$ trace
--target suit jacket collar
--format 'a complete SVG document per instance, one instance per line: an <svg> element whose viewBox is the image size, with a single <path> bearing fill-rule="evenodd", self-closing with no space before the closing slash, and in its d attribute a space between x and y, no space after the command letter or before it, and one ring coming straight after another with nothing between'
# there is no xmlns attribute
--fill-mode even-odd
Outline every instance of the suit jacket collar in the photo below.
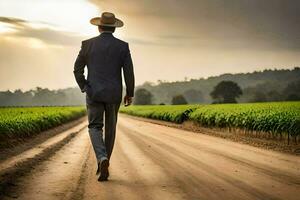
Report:
<svg viewBox="0 0 300 200"><path fill-rule="evenodd" d="M100 35L112 35L113 33L108 31L104 31L103 33L102 31Z"/></svg>

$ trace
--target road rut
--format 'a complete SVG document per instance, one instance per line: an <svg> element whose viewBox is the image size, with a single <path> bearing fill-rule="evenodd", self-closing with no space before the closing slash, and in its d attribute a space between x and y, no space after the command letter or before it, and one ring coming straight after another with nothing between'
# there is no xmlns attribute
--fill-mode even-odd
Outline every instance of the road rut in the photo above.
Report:
<svg viewBox="0 0 300 200"><path fill-rule="evenodd" d="M211 136L186 131L134 119L120 114L118 125L116 141L111 160L110 171L110 181L99 183L95 174L96 164L94 153L88 135L87 129L82 130L77 136L47 160L34 167L28 174L16 180L13 191L2 199L28 199L32 200L39 199L117 199L141 199L145 200L156 199L267 199L286 199L295 200L300 198L300 157L262 149Z"/></svg>

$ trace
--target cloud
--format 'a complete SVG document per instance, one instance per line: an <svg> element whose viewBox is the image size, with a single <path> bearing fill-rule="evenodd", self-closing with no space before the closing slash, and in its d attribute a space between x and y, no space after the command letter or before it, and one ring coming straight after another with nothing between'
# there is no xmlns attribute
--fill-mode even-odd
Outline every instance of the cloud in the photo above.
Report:
<svg viewBox="0 0 300 200"><path fill-rule="evenodd" d="M125 27L130 37L139 37L143 36L145 38L154 37L155 43L160 43L172 45L178 43L178 45L185 44L193 47L228 48L243 48L275 50L283 50L300 51L300 38L299 34L300 30L300 1L288 0L274 0L270 1L252 0L228 0L224 1L216 0L188 0L184 1L180 0L133 0L129 1L117 0L112 1L106 0L89 0L103 10L115 12L117 16L123 17L125 22ZM148 42L142 41L146 44L153 44ZM138 41L139 44L143 43Z"/></svg>
<svg viewBox="0 0 300 200"><path fill-rule="evenodd" d="M55 29L55 28L50 25L49 23L39 22L38 23L16 18L4 17L0 17L0 22L5 23L11 25L14 31L12 32L4 33L1 35L7 36L13 38L32 38L37 39L48 45L63 46L70 46L74 45L78 46L79 41L83 40L83 36L73 33Z"/></svg>
<svg viewBox="0 0 300 200"><path fill-rule="evenodd" d="M146 81L167 80L181 80L185 77L198 78L224 73L230 73L245 72L275 67L286 68L299 65L300 61L299 20L300 1L290 0L275 0L269 1L253 0L132 0L89 0L102 11L110 11L125 22L125 26L116 31L116 36L129 42L135 69L137 85ZM60 26L75 32L82 28L81 33L90 34L97 34L96 28L89 25L88 20L97 12L85 7L86 1L82 1L76 10L75 16L73 8L69 8L71 1L48 1L50 8L59 8L61 13L67 8L73 11L59 15L57 10L48 8L44 16L52 15L58 17L45 17L41 19L40 13L45 7L45 3L41 3L43 9L36 9L36 3L30 2L24 9L32 21L27 20L26 15L13 12L13 8L0 18L0 90L20 88L27 89L39 86L51 88L61 88L76 85L72 72L74 62L80 48L81 35L66 31L52 24L60 20ZM19 18L12 18L7 16L19 16ZM39 45L43 45L44 49L39 49ZM21 5L16 0L16 5Z"/></svg>
<svg viewBox="0 0 300 200"><path fill-rule="evenodd" d="M83 39L83 37L71 33L59 31L54 30L45 28L41 29L37 29L31 28L26 27L24 30L18 31L18 32L14 34L14 36L21 37L29 37L38 39L48 44L53 45L59 45L63 46L68 45L66 46L73 45L78 45L79 41Z"/></svg>
<svg viewBox="0 0 300 200"><path fill-rule="evenodd" d="M0 22L11 24L18 26L23 26L23 23L26 23L26 21L21 19L8 17L1 17L0 15Z"/></svg>
<svg viewBox="0 0 300 200"><path fill-rule="evenodd" d="M38 86L53 88L61 88L69 86L75 86L76 84L72 73L73 65L79 50L79 47L71 46L67 46L63 48L45 48L41 49L37 48L31 48L27 42L28 38L17 40L7 40L0 38L0 90L14 89L16 88L29 89Z"/></svg>
<svg viewBox="0 0 300 200"><path fill-rule="evenodd" d="M164 45L159 43L158 42L145 39L137 38L128 38L128 41L131 43L141 45L150 45L159 46Z"/></svg>

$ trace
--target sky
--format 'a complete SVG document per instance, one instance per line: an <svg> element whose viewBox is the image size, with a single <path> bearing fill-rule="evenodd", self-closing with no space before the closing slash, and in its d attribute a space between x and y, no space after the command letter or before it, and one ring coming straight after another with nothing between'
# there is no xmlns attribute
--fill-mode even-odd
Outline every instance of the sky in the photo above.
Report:
<svg viewBox="0 0 300 200"><path fill-rule="evenodd" d="M27 90L38 86L53 89L77 86L73 74L73 66L80 47L81 41L99 35L97 27L90 24L89 20L93 17L99 16L104 11L112 12L125 23L124 27L117 29L113 35L129 43L134 65L137 86L147 81L155 82L159 80L172 81L213 76L228 73L252 72L256 70L283 68L290 69L296 66L300 66L300 1L290 0L271 0L267 1L253 0L113 0L0 0L0 90L13 90L18 89Z"/></svg>

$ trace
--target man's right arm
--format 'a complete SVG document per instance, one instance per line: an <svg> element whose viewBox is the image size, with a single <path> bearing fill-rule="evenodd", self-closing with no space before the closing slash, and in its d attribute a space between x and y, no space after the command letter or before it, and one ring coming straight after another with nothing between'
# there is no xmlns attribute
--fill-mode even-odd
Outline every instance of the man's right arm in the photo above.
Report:
<svg viewBox="0 0 300 200"><path fill-rule="evenodd" d="M82 92L85 92L85 89L87 82L84 75L84 69L87 63L86 58L86 56L84 52L84 44L82 41L81 49L82 50L80 50L74 65L74 71L73 71L76 81L80 88Z"/></svg>
<svg viewBox="0 0 300 200"><path fill-rule="evenodd" d="M126 96L129 97L133 97L134 95L135 80L134 73L133 64L132 60L131 55L128 44L126 44L125 55L124 59L123 70L126 87Z"/></svg>

